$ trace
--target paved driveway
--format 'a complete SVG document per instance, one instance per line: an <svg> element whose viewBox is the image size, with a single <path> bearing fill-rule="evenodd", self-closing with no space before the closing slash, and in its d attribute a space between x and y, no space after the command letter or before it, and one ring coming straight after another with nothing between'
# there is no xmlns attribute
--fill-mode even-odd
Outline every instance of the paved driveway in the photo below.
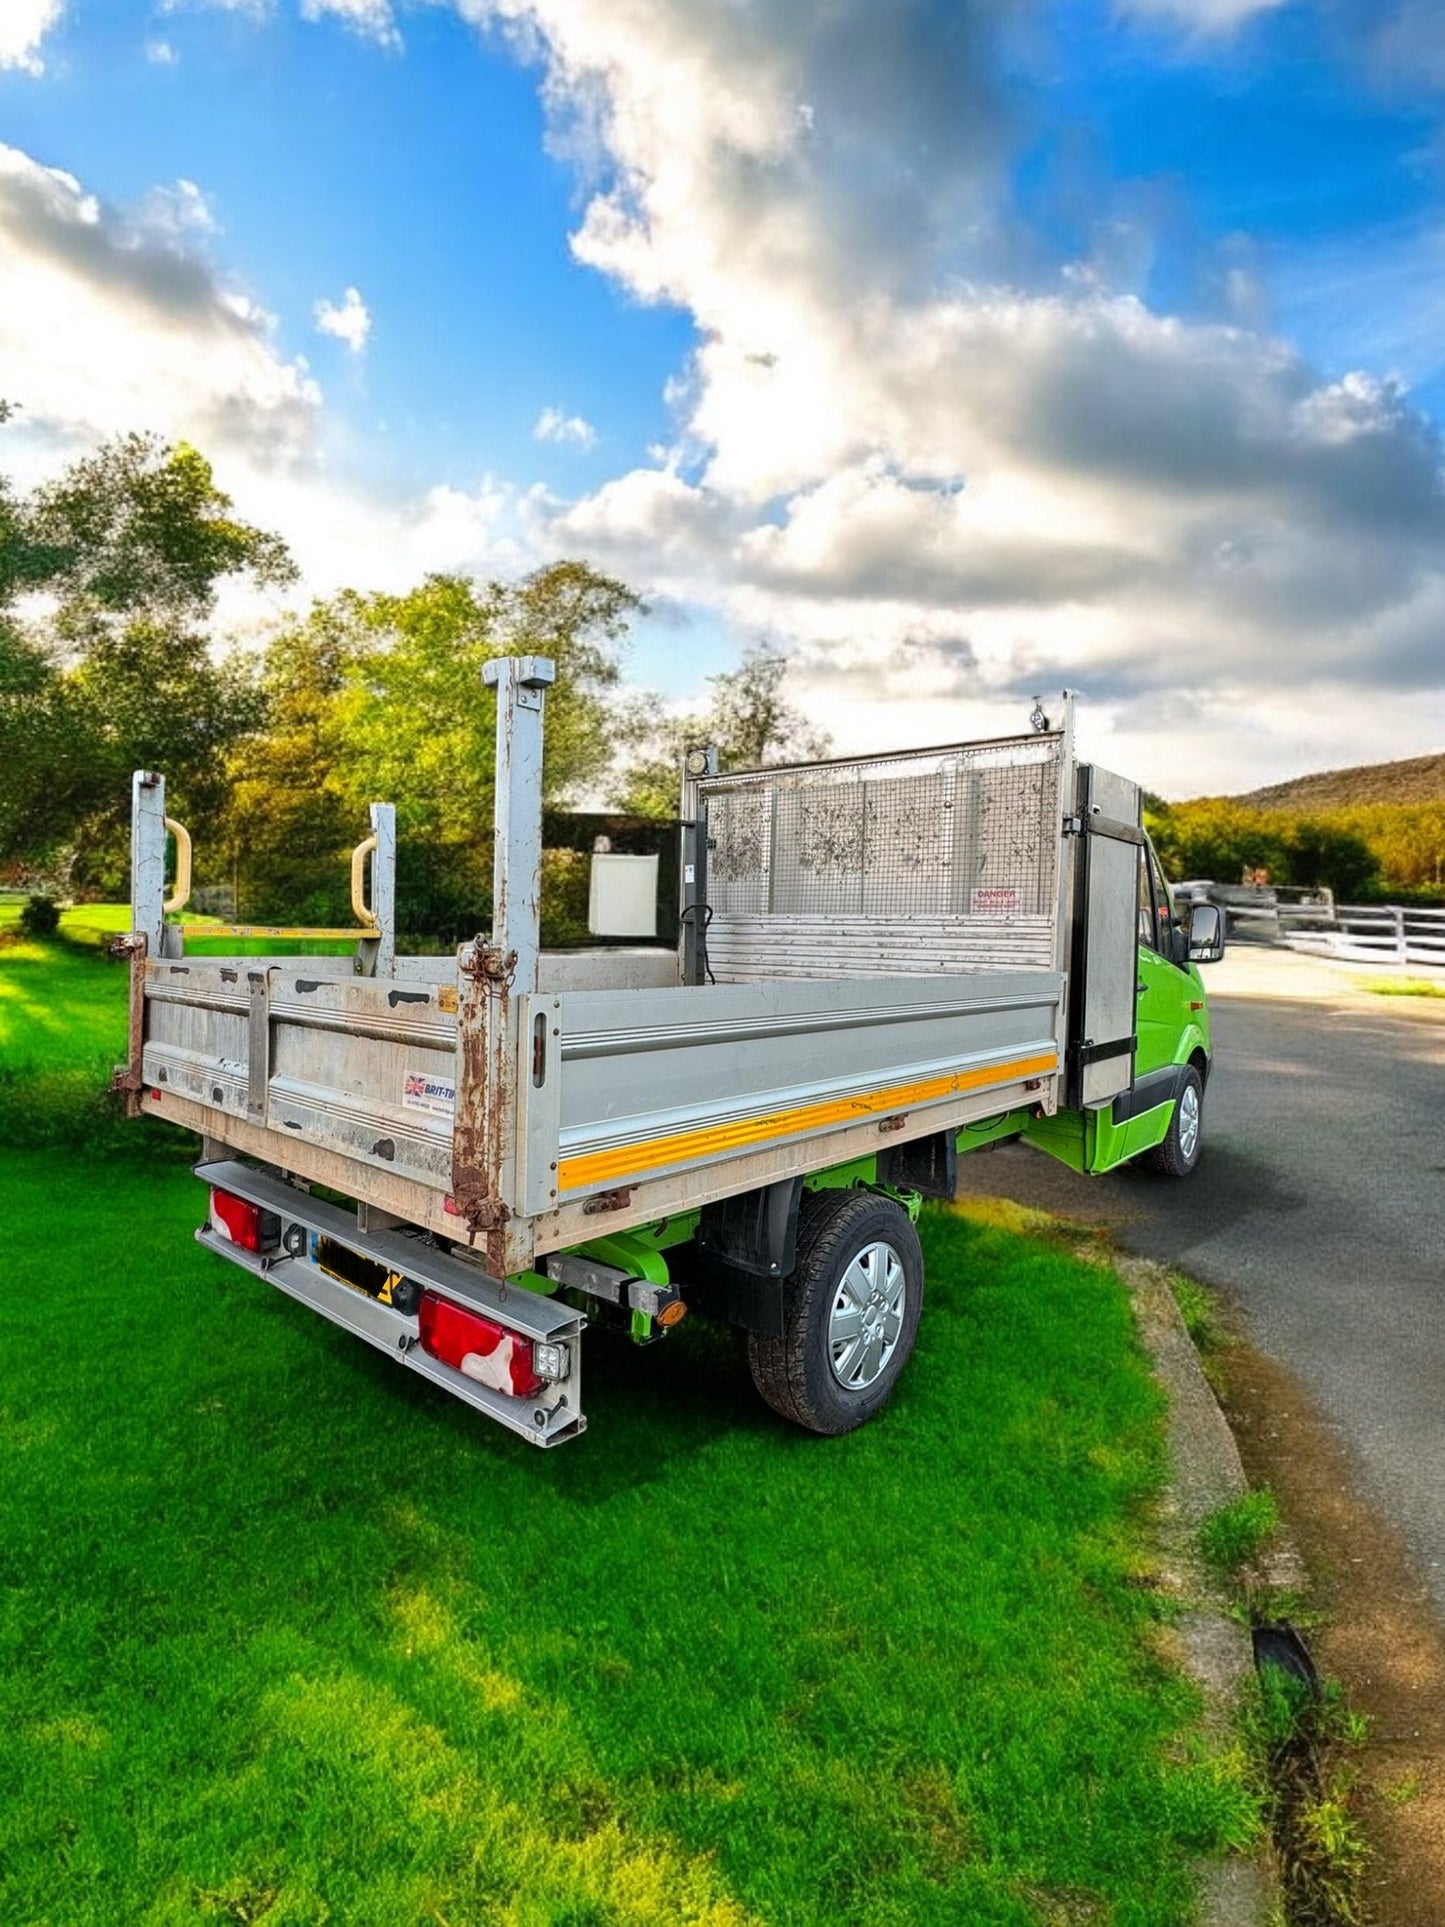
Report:
<svg viewBox="0 0 1445 1927"><path fill-rule="evenodd" d="M1422 1577L1445 1615L1445 1001L1382 998L1357 991L1360 972L1240 945L1208 972L1217 1053L1206 1105L1205 1155L1193 1178L1177 1184L1129 1170L1085 1180L1024 1147L1008 1146L961 1161L961 1188L1017 1198L1073 1217L1109 1220L1124 1247L1177 1266L1223 1291L1240 1308L1253 1341L1303 1382L1356 1461L1365 1498L1403 1530Z"/></svg>

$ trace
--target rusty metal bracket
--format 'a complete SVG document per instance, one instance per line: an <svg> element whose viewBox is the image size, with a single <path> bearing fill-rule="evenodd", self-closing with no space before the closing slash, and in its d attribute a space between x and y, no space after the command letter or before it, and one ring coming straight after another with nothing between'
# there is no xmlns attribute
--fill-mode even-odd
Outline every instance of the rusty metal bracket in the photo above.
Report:
<svg viewBox="0 0 1445 1927"><path fill-rule="evenodd" d="M483 984L490 994L500 994L511 987L514 981L518 958L514 949L503 954L499 948L484 938L478 937L459 959L459 969L467 976Z"/></svg>
<svg viewBox="0 0 1445 1927"><path fill-rule="evenodd" d="M584 1215L596 1215L628 1208L637 1186L625 1186L597 1194L587 1199L583 1206Z"/></svg>
<svg viewBox="0 0 1445 1927"><path fill-rule="evenodd" d="M478 1232L502 1229L510 1220L510 1212L502 1200L492 1197L481 1197L468 1204L465 1210L465 1218L474 1236Z"/></svg>

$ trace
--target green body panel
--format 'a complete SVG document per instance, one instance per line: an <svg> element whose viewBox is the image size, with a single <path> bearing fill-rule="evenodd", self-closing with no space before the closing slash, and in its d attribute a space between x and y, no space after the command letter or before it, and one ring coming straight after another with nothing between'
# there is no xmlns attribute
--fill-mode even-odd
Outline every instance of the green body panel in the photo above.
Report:
<svg viewBox="0 0 1445 1927"><path fill-rule="evenodd" d="M1142 943L1138 949L1135 1073L1138 1078L1199 1058L1207 1066L1210 1055L1208 1006L1197 965L1178 966ZM1020 1135L1027 1141L1077 1171L1093 1175L1110 1170L1164 1141L1170 1125L1174 1105L1170 1100L1117 1125L1108 1104L1082 1112L1061 1110L1052 1117L1026 1116Z"/></svg>
<svg viewBox="0 0 1445 1927"><path fill-rule="evenodd" d="M1117 1126L1107 1105L1085 1111L1059 1110L1054 1116L1031 1119L1021 1134L1024 1140L1083 1174L1096 1175L1107 1171L1161 1142L1168 1129L1173 1103L1165 1103Z"/></svg>
<svg viewBox="0 0 1445 1927"><path fill-rule="evenodd" d="M1025 1107L991 1118L981 1119L969 1124L957 1133L956 1147L960 1155L1017 1137L1023 1133L1033 1118L1033 1112Z"/></svg>
<svg viewBox="0 0 1445 1927"><path fill-rule="evenodd" d="M542 1274L531 1270L511 1275L506 1282L509 1287L519 1287L540 1295L549 1296L554 1295L558 1288L556 1282Z"/></svg>
<svg viewBox="0 0 1445 1927"><path fill-rule="evenodd" d="M1092 1145L1094 1113L1061 1109L1051 1116L1042 1115L1029 1120L1021 1134L1023 1140L1077 1171L1088 1171Z"/></svg>
<svg viewBox="0 0 1445 1927"><path fill-rule="evenodd" d="M643 1227L598 1237L574 1248L575 1254L624 1271L631 1277L664 1289L671 1283L667 1261L651 1238L651 1227ZM698 1214L688 1214L695 1228Z"/></svg>
<svg viewBox="0 0 1445 1927"><path fill-rule="evenodd" d="M871 1186L876 1183L876 1156L870 1155L827 1169L805 1175L803 1181L804 1190L811 1191Z"/></svg>

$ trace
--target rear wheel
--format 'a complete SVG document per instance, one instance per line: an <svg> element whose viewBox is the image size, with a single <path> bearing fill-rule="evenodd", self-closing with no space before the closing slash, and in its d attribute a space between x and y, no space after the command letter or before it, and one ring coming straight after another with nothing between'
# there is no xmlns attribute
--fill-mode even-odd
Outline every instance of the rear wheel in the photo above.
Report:
<svg viewBox="0 0 1445 1927"><path fill-rule="evenodd" d="M800 1208L796 1267L785 1287L784 1331L780 1337L748 1336L749 1364L757 1390L772 1408L808 1430L834 1436L859 1427L888 1400L912 1352L922 1306L924 1269L917 1233L906 1211L891 1200L866 1191L824 1191L805 1194Z"/></svg>
<svg viewBox="0 0 1445 1927"><path fill-rule="evenodd" d="M1180 1178L1190 1175L1197 1165L1202 1147L1202 1111L1203 1085L1197 1070L1192 1065L1187 1067L1174 1106L1167 1134L1161 1143L1143 1155L1141 1160L1148 1168L1165 1176Z"/></svg>

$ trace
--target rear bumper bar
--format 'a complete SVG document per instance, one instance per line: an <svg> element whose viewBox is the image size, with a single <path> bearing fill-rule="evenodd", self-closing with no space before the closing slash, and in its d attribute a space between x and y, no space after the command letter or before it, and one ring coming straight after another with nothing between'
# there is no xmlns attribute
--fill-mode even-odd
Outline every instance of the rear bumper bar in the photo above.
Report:
<svg viewBox="0 0 1445 1927"><path fill-rule="evenodd" d="M587 1319L569 1307L522 1288L505 1288L473 1266L400 1231L361 1232L354 1215L271 1174L233 1159L197 1164L194 1174L208 1184L254 1203L281 1219L283 1246L276 1253L260 1255L242 1249L204 1225L196 1234L199 1244L256 1275L540 1447L548 1447L578 1436L587 1428L580 1401L582 1335ZM479 1384L420 1350L418 1317L378 1301L321 1270L308 1255L312 1234L326 1237L534 1341L564 1344L569 1365L567 1376L532 1398L514 1397ZM287 1233L305 1233L299 1253L286 1249Z"/></svg>

